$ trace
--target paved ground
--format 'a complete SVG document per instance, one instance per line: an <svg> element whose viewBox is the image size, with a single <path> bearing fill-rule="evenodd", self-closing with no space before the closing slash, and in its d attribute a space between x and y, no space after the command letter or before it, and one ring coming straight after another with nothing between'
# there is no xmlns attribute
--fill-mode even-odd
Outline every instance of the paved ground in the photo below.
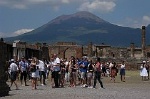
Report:
<svg viewBox="0 0 150 99"><path fill-rule="evenodd" d="M57 98L64 99L111 99L109 98L114 99L150 99L150 80L148 81L141 81L141 78L139 77L136 78L136 80L134 80L134 75L133 77L129 76L126 76L126 82L121 82L118 76L117 81L118 82L114 83L110 82L108 77L104 77L102 80L104 84L105 89L99 88L99 84L98 84L96 89L84 88L80 88L82 87L78 86L74 88L67 87L63 88L57 88L53 89L49 84L51 82L47 81L47 84L49 85L44 86L40 86L36 87L39 89L35 90L32 90L31 86L20 86L19 89L21 90L15 90L15 88L13 85L12 90L12 91L8 92L11 94L8 96L4 97L0 97L0 99L43 99L59 99ZM30 82L27 83L30 84Z"/></svg>

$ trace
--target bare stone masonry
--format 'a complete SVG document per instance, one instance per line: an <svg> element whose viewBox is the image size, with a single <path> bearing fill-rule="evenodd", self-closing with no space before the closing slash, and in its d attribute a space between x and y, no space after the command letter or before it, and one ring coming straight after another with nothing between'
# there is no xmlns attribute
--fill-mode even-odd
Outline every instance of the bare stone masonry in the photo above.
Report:
<svg viewBox="0 0 150 99"><path fill-rule="evenodd" d="M7 69L6 67L5 69L6 65L5 67L6 59L6 48L7 48L3 41L0 41L0 97L3 96L5 96L9 94L9 87L6 83L7 79L7 76L5 72Z"/></svg>

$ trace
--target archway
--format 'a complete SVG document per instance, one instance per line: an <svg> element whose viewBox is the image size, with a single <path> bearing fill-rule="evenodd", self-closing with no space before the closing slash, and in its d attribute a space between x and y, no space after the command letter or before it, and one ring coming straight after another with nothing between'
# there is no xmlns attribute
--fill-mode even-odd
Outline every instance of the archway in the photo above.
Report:
<svg viewBox="0 0 150 99"><path fill-rule="evenodd" d="M77 57L76 56L76 50L72 48L68 48L65 52L65 57L68 61L69 60L71 56Z"/></svg>

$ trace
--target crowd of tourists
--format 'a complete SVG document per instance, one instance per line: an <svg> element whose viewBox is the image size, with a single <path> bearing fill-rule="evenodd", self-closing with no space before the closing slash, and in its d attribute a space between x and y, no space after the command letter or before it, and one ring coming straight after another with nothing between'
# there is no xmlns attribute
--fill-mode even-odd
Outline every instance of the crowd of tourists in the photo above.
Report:
<svg viewBox="0 0 150 99"><path fill-rule="evenodd" d="M115 82L115 76L116 78L118 72L120 71L120 78L122 82L125 82L125 65L124 61L120 64L119 65L114 62L111 61L105 62L100 61L100 58L96 58L98 59L94 62L91 60L87 60L89 59L85 56L81 59L76 58L73 56L70 57L70 59L61 59L56 55L58 54L54 54L51 58L50 61L44 59L40 60L35 57L31 58L33 59L26 60L23 56L20 61L17 62L13 59L11 59L9 68L8 69L8 73L9 71L11 81L10 88L11 88L13 83L15 84L16 88L17 89L18 89L18 85L16 81L18 79L19 79L22 86L27 86L27 79L31 81L32 90L33 89L37 89L37 85L43 85L41 86L47 85L46 82L47 78L48 80L49 78L51 85L52 88L69 87L74 87L79 86L89 88L96 88L97 81L99 82L100 86L100 87L104 89L104 87L103 83L101 79L101 76L110 77L110 81Z"/></svg>

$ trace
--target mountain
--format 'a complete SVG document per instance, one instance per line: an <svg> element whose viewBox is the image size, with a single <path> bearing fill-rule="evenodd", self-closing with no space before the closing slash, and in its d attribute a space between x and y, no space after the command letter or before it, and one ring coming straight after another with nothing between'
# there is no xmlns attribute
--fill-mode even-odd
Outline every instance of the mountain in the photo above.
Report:
<svg viewBox="0 0 150 99"><path fill-rule="evenodd" d="M6 38L3 40L7 41L11 41L18 40L25 41L29 43L42 42L48 43L63 42L75 42L79 44L89 44L87 43L92 42L95 44L100 44L102 43L114 46L129 46L131 42L132 43L135 43L135 45L139 45L140 47L141 41L141 29L137 28L124 27L115 25L108 22L89 12L83 11L69 15L65 15L59 16L46 24L32 31L15 37ZM149 40L150 42L150 38L146 38ZM150 34L147 35L150 36Z"/></svg>

